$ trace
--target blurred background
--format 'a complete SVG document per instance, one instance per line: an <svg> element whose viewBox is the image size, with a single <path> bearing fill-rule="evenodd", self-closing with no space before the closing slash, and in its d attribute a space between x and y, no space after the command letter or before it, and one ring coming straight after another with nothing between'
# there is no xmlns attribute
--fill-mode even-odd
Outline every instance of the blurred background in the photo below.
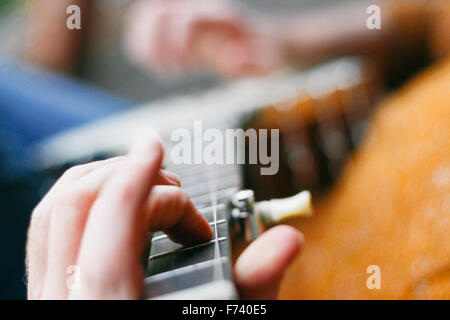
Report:
<svg viewBox="0 0 450 320"><path fill-rule="evenodd" d="M2 254L0 273L0 299L26 299L25 254L26 231L32 209L53 183L48 172L34 170L35 156L31 147L43 140L70 129L129 110L144 103L180 94L187 95L213 88L237 78L263 76L287 68L299 70L333 58L352 55L367 61L370 83L376 94L370 95L372 107L384 95L401 86L417 72L446 55L449 43L449 15L437 19L437 8L446 1L437 1L435 6L423 1L383 1L383 29L370 33L366 26L368 2L345 0L252 0L220 1L221 5L211 8L200 0L194 0L162 9L162 5L148 5L129 0L1 0L0 5L0 246ZM220 36L231 34L245 44L237 46L226 56L232 61L215 61L217 53L209 48L213 45L216 27ZM171 35L186 46L182 58L170 60L171 48L166 46L166 52L152 48L163 43L161 39ZM162 15L175 14L177 21L186 12L189 22L164 34L164 25L157 21L158 12ZM66 8L73 3L81 8L81 30L69 30L66 26ZM261 181L249 169L247 180L252 185L268 184L273 187L260 191L262 197L273 196L276 191L284 192L275 181ZM193 41L191 36L182 35L187 28L193 33L208 29L202 39L194 41L195 46L185 45L185 41ZM322 174L317 189L330 184L332 174ZM257 117L246 124L253 127L270 125ZM286 168L277 179L292 176L292 168L286 159ZM291 182L291 187L284 194L307 186ZM299 182L308 178L298 173ZM153 14L145 18L145 8ZM147 40L144 28L149 28ZM240 65L232 60L244 60ZM145 25L146 21L153 21L151 25Z"/></svg>
<svg viewBox="0 0 450 320"><path fill-rule="evenodd" d="M150 70L134 66L123 50L123 37L126 14L134 0L113 0L63 1L59 3L49 1L1 0L0 5L0 102L0 153L1 227L0 244L4 257L0 272L0 298L22 299L26 297L24 264L25 258L24 252L27 227L31 210L45 191L41 186L46 177L30 172L29 165L22 160L28 159L24 154L26 149L38 140L61 131L105 116L118 111L136 106L140 103L170 95L192 92L212 87L223 81L222 77L198 69L175 77L161 76ZM329 2L328 0L285 0L276 2L265 0L248 0L241 3L259 12L281 15L288 14L293 10L303 10ZM64 9L71 4L78 4L82 9L82 30L71 32L62 26L61 21L65 23L67 16ZM8 112L21 103L39 105L13 124L9 123L14 112ZM86 98L88 105L76 99L78 89L86 96L91 89L98 98ZM69 81L61 97L55 97L56 87L64 86L64 81ZM47 121L40 108L45 109L59 119ZM16 132L26 133L30 125L39 131L17 137ZM48 81L48 86L34 85L42 81ZM96 108L88 109L94 103ZM10 131L4 128L14 126ZM65 79L59 78L62 73Z"/></svg>

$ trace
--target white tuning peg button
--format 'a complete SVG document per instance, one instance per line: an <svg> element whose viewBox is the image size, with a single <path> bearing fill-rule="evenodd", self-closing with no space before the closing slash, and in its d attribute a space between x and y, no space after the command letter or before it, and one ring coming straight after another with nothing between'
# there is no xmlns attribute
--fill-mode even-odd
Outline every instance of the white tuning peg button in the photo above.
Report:
<svg viewBox="0 0 450 320"><path fill-rule="evenodd" d="M280 199L273 199L265 201L256 202L254 208L254 212L257 218L264 228L267 228L277 224L285 223L287 221L291 221L294 219L302 217L308 217L313 214L313 210L311 198L311 193L308 191L303 191L291 197Z"/></svg>

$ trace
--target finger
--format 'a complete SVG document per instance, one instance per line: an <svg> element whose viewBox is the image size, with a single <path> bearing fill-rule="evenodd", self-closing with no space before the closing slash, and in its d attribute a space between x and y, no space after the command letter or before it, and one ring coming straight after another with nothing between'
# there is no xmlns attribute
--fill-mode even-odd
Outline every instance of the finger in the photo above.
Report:
<svg viewBox="0 0 450 320"><path fill-rule="evenodd" d="M168 34L170 30L171 24L171 16L170 12L162 11L155 19L154 27L153 34L154 32L153 41L151 47L154 64L155 71L157 71L161 77L164 73L165 72L170 69L172 62L173 54L170 50L170 40Z"/></svg>
<svg viewBox="0 0 450 320"><path fill-rule="evenodd" d="M235 265L235 278L241 298L246 299L276 299L279 285L284 272L300 250L304 242L303 235L295 229L285 225L281 225L270 229L264 233L248 246L238 259Z"/></svg>
<svg viewBox="0 0 450 320"><path fill-rule="evenodd" d="M201 4L193 5L184 1L172 6L171 13L170 26L167 30L168 49L166 53L171 55L175 69L179 69L197 65L206 66L209 61L202 61L202 54L198 58L196 53L205 51L210 53L214 56L215 49L222 39L228 35L241 34L244 28L236 14L229 6L222 3L207 1ZM211 35L206 38L214 38L216 41L204 41L204 34ZM203 48L197 48L199 39ZM210 55L205 58L212 58Z"/></svg>
<svg viewBox="0 0 450 320"><path fill-rule="evenodd" d="M96 168L74 182L63 191L59 192L53 204L50 227L47 273L53 275L46 282L43 297L46 299L63 299L67 298L67 289L68 267L75 265L81 239L85 223L91 206L97 196L100 189L104 182L111 174L115 170L121 165L126 158L120 157L115 161ZM176 186L180 185L178 177L174 174L168 171L160 169L156 183Z"/></svg>
<svg viewBox="0 0 450 320"><path fill-rule="evenodd" d="M120 161L116 161L97 168L74 182L59 193L54 201L51 216L48 246L48 253L47 274L51 276L46 279L43 295L43 299L66 299L68 290L67 281L69 267L75 265L80 244L83 232L90 208L96 198L101 187L109 176L123 164L125 157Z"/></svg>
<svg viewBox="0 0 450 320"><path fill-rule="evenodd" d="M246 61L239 66L239 64L237 67L247 74L258 76L265 75L275 70L280 68L283 64L283 60L282 53L280 49L279 44L273 40L268 38L258 38L254 37L250 42L253 53L253 61Z"/></svg>
<svg viewBox="0 0 450 320"><path fill-rule="evenodd" d="M177 63L177 67L180 68L195 64L196 55L200 52L200 61L203 56L212 59L216 50L217 44L221 43L221 39L234 34L240 34L242 31L237 23L232 17L219 14L221 13L213 12L203 14L197 10L190 8L183 11L179 10L172 13L170 23L170 27L167 31L168 47L169 52L173 57L173 61ZM202 61L205 64L209 61ZM207 40L212 38L213 41ZM204 38L207 38L206 42ZM202 53L208 53L209 55Z"/></svg>
<svg viewBox="0 0 450 320"><path fill-rule="evenodd" d="M219 72L227 76L235 77L238 76L263 76L279 68L282 64L281 54L275 44L270 44L266 39L260 39L250 38L247 36L229 38L228 41L224 41L220 47L216 56L215 67Z"/></svg>
<svg viewBox="0 0 450 320"><path fill-rule="evenodd" d="M165 9L159 1L139 1L131 6L127 15L127 20L124 37L124 48L133 62L139 65L150 69L158 67L158 60L157 60L159 49L156 45L158 44L158 35L160 31L159 20L159 16Z"/></svg>
<svg viewBox="0 0 450 320"><path fill-rule="evenodd" d="M140 258L143 248L146 231L145 217L142 213L143 207L153 185L160 168L163 156L162 146L159 140L154 137L146 137L137 142L132 149L126 162L106 183L92 207L82 240L77 264L81 271L81 289L73 293L72 297L95 298L138 298L142 285L142 269L140 263Z"/></svg>
<svg viewBox="0 0 450 320"><path fill-rule="evenodd" d="M181 187L181 185L179 177L174 173L167 170L161 169L160 170L156 179L155 184L156 185L172 185L176 186Z"/></svg>
<svg viewBox="0 0 450 320"><path fill-rule="evenodd" d="M208 222L201 213L199 213L187 195L182 189L172 186L155 186L146 205L145 215L148 220L149 231L153 232L158 231L164 231L172 241L187 245L206 241L212 238L212 230Z"/></svg>
<svg viewBox="0 0 450 320"><path fill-rule="evenodd" d="M194 15L189 12L181 11L183 12L173 12L173 15L170 20L170 27L167 31L167 35L168 53L171 57L174 71L179 73L184 69L190 66L190 42L192 29L191 24L193 19L195 19Z"/></svg>
<svg viewBox="0 0 450 320"><path fill-rule="evenodd" d="M30 299L39 298L42 293L46 270L47 262L47 253L49 229L51 213L51 209L55 196L69 184L99 167L108 163L120 160L121 157L111 159L93 162L91 163L75 166L66 171L58 181L54 185L36 207L33 211L28 232L26 265L27 269L28 283L28 295Z"/></svg>
<svg viewBox="0 0 450 320"><path fill-rule="evenodd" d="M240 29L239 25L236 25L231 22L227 22L204 20L191 21L190 32L188 36L188 42L189 46L187 49L194 60L193 62L203 67L216 68L217 61L223 50L222 48L228 43L234 39L246 38L244 31Z"/></svg>
<svg viewBox="0 0 450 320"><path fill-rule="evenodd" d="M215 64L215 68L221 73L227 76L252 75L252 73L245 73L245 71L251 71L251 67L254 66L254 61L255 55L252 49L250 41L247 37L242 37L238 38L230 38L221 45L216 56Z"/></svg>

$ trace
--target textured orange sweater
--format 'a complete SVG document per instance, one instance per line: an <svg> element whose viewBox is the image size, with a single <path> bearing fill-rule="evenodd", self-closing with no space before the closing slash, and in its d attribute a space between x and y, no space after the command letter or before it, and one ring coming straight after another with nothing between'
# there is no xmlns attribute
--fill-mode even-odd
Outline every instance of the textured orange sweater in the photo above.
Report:
<svg viewBox="0 0 450 320"><path fill-rule="evenodd" d="M312 218L301 222L296 226L306 235L306 244L304 249L285 275L280 291L280 299L403 299L450 298L450 59L433 67L418 77L389 99L378 109L365 142L349 162L339 182L328 196L316 203L316 215ZM376 264L380 269L381 288L370 290L366 284L368 277L367 267Z"/></svg>

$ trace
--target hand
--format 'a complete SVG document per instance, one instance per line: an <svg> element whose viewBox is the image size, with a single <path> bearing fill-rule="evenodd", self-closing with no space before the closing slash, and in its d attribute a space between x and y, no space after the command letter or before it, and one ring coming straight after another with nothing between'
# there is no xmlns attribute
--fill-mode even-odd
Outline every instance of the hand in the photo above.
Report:
<svg viewBox="0 0 450 320"><path fill-rule="evenodd" d="M172 173L160 169L164 151L158 139L147 137L137 142L126 157L119 157L78 166L68 170L56 183L33 211L28 237L27 251L28 295L29 299L138 299L141 295L144 276L140 260L145 241L146 233L161 230L167 233L170 238L185 245L208 240L212 237L212 231L207 221L195 208L180 186L178 178ZM235 279L243 298L275 298L279 282L286 267L300 250L302 237L295 229L285 226L279 226L268 231L250 245L237 261L235 268ZM80 271L80 287L76 290L70 290L67 284L69 266L77 266Z"/></svg>
<svg viewBox="0 0 450 320"><path fill-rule="evenodd" d="M268 36L261 24L244 18L225 1L213 0L198 0L194 1L174 0L169 1L161 0L145 0L139 2L130 9L125 36L125 48L131 58L135 63L163 74L178 72L189 67L197 67L210 69L222 75L229 76L263 75L279 67L282 61L282 56L280 47L273 37Z"/></svg>

